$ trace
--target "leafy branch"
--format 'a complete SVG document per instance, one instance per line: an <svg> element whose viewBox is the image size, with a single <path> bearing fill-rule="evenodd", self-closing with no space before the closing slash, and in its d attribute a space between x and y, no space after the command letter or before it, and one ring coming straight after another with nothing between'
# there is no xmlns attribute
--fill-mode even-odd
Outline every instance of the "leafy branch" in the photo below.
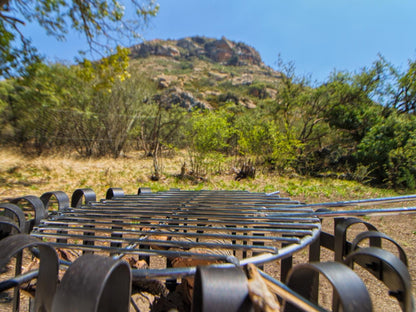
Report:
<svg viewBox="0 0 416 312"><path fill-rule="evenodd" d="M113 0L40 0L35 1L13 0L0 0L0 41L2 48L0 55L0 76L12 74L16 68L23 67L32 59L36 61L37 57L29 39L24 36L21 28L28 23L37 23L46 31L47 35L63 41L70 31L75 31L83 35L89 47L90 53L102 56L108 53L112 54L114 46L120 45L124 39L140 38L140 30L145 26L149 19L157 14L160 6L153 0L131 0L127 3L134 9L135 15L133 19L127 19L126 10L121 1Z"/></svg>

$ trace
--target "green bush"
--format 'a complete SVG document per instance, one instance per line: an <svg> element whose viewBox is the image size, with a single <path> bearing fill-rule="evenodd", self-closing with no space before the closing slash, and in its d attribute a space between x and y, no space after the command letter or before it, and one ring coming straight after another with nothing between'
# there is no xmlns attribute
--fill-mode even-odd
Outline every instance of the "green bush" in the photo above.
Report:
<svg viewBox="0 0 416 312"><path fill-rule="evenodd" d="M225 109L220 109L216 111L197 111L193 112L190 122L190 127L188 131L188 137L191 141L190 154L191 167L195 174L200 175L208 173L212 167L212 163L216 163L217 168L220 165L222 157L219 156L226 151L229 146L228 142L232 135L233 131L229 119L232 114Z"/></svg>
<svg viewBox="0 0 416 312"><path fill-rule="evenodd" d="M278 125L275 121L262 117L254 113L243 115L238 119L235 126L238 137L238 150L240 155L244 157L256 156L257 162L270 165L275 169L279 171L283 171L293 166L293 163L297 156L297 151L301 144L298 140L292 139L279 129Z"/></svg>
<svg viewBox="0 0 416 312"><path fill-rule="evenodd" d="M391 150L388 154L388 161L385 167L386 171L388 184L396 188L406 187L412 189L416 188L416 138L413 138L407 142L405 146L401 147Z"/></svg>
<svg viewBox="0 0 416 312"><path fill-rule="evenodd" d="M260 99L264 99L268 98L267 87L268 87L266 83L260 82L254 82L248 89L248 94L255 97Z"/></svg>
<svg viewBox="0 0 416 312"><path fill-rule="evenodd" d="M368 166L372 173L373 181L380 183L385 183L394 187L405 187L414 188L416 180L416 119L413 115L392 113L392 114L379 123L372 127L357 147L357 153L355 154L358 163Z"/></svg>

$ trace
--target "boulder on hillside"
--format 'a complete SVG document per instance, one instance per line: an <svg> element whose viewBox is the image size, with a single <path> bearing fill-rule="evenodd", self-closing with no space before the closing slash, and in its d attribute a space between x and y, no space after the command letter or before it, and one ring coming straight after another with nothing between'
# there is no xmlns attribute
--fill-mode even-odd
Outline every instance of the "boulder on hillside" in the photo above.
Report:
<svg viewBox="0 0 416 312"><path fill-rule="evenodd" d="M245 64L262 65L262 61L259 53L253 48L243 43L238 43L235 47L235 53L238 57L240 65L241 64Z"/></svg>
<svg viewBox="0 0 416 312"><path fill-rule="evenodd" d="M266 88L266 93L268 98L275 98L277 95L278 91L274 89L270 88Z"/></svg>
<svg viewBox="0 0 416 312"><path fill-rule="evenodd" d="M234 44L230 41L224 37L223 36L220 40L216 40L205 44L205 50L209 58L217 62L223 63L227 63L233 56L234 54L233 47L234 49Z"/></svg>
<svg viewBox="0 0 416 312"><path fill-rule="evenodd" d="M261 99L275 98L277 94L277 90L267 87L263 85L255 85L255 84L251 86L248 91L249 95Z"/></svg>
<svg viewBox="0 0 416 312"><path fill-rule="evenodd" d="M218 62L230 65L238 66L250 64L255 65L261 65L262 61L259 53L253 48L243 43L235 43L229 40L224 37L220 38L222 39L209 42L205 44L205 49L208 57L217 62Z"/></svg>
<svg viewBox="0 0 416 312"><path fill-rule="evenodd" d="M183 81L180 79L183 77L171 75L162 74L153 78L153 79L157 84L157 88L160 89L165 89L171 87L173 86L171 85L177 85L181 86L183 85Z"/></svg>
<svg viewBox="0 0 416 312"><path fill-rule="evenodd" d="M196 108L203 109L212 109L212 106L207 102L195 98L193 94L184 90L180 88L171 88L162 94L155 96L155 100L161 103L164 108L170 108L174 106L178 106L186 109L190 111Z"/></svg>
<svg viewBox="0 0 416 312"><path fill-rule="evenodd" d="M205 55L205 51L203 47L191 38L184 38L177 41L177 46L185 50L186 51L185 56L189 57L196 56L200 56Z"/></svg>
<svg viewBox="0 0 416 312"><path fill-rule="evenodd" d="M208 73L210 77L214 78L217 81L221 81L228 78L228 74L224 73L214 72L212 71Z"/></svg>
<svg viewBox="0 0 416 312"><path fill-rule="evenodd" d="M238 76L233 78L231 82L233 86L250 85L253 83L254 79L254 78L252 75L248 74L243 74L242 76Z"/></svg>
<svg viewBox="0 0 416 312"><path fill-rule="evenodd" d="M238 104L249 109L253 109L257 107L257 105L250 99L245 98L241 98Z"/></svg>

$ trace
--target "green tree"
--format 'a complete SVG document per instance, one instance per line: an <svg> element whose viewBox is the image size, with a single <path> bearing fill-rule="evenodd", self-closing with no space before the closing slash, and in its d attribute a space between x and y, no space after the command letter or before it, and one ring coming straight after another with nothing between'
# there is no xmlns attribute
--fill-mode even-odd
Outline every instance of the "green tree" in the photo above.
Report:
<svg viewBox="0 0 416 312"><path fill-rule="evenodd" d="M136 124L136 128L132 131L138 143L138 147L144 151L145 155L153 157L153 170L152 175L154 179L158 179L163 170L162 157L163 151L171 151L176 148L182 148L186 141L184 134L184 129L186 122L188 113L185 109L175 105L171 107L167 108L157 95L151 100L146 101L141 108L141 112L140 121Z"/></svg>
<svg viewBox="0 0 416 312"><path fill-rule="evenodd" d="M27 74L17 79L4 80L0 85L0 107L3 112L2 117L4 121L0 126L2 133L14 143L25 148L25 152L33 152L33 147L38 154L55 147L63 145L67 147L66 151L73 149L83 156L95 156L110 155L117 158L126 147L137 125L141 119L144 102L149 100L155 92L154 83L136 74L131 75L123 70L120 75L119 65L112 67L110 62L108 66L82 66L67 66L60 64L49 65L41 63L34 64L28 67Z"/></svg>
<svg viewBox="0 0 416 312"><path fill-rule="evenodd" d="M314 87L309 76L298 76L295 72L295 67L293 63L284 63L280 58L279 63L279 67L282 77L279 81L277 87L277 94L275 100L267 106L268 113L273 121L273 126L279 134L279 143L286 152L286 156L282 157L283 163L276 159L272 160L278 164L277 168L282 169L283 164L290 165L302 173L307 173L314 167L309 165L314 153L325 145L327 136L329 132L325 118L325 114L327 107L329 93L326 86Z"/></svg>
<svg viewBox="0 0 416 312"><path fill-rule="evenodd" d="M157 14L159 7L154 0L131 0L127 2L136 14L135 20L127 16L122 1L112 0L39 0L30 1L22 0L0 0L0 76L8 76L27 64L39 59L39 55L28 38L23 35L22 30L26 22L35 22L45 29L47 34L63 41L69 31L76 31L83 34L91 50L96 52L109 51L113 48L114 43L119 43L122 38L132 38L137 37L141 26L152 16Z"/></svg>
<svg viewBox="0 0 416 312"><path fill-rule="evenodd" d="M369 69L364 68L360 73L353 75L347 72L336 72L332 74L326 86L327 91L329 95L325 115L326 120L330 126L342 130L347 139L358 143L365 135L368 130L377 122L378 118L382 112L382 107L374 102L372 97L377 88L380 81L377 68L374 67Z"/></svg>
<svg viewBox="0 0 416 312"><path fill-rule="evenodd" d="M14 94L13 89L14 91L14 84L12 80L4 80L0 82L0 143L4 144L10 142L14 137L14 130L10 122L11 120L9 104L12 99Z"/></svg>
<svg viewBox="0 0 416 312"><path fill-rule="evenodd" d="M254 158L254 163L257 164L270 166L276 170L283 171L293 165L293 161L297 155L297 150L302 144L297 140L289 140L285 133L281 132L280 127L275 121L257 110L248 110L237 117L234 125L234 131L237 135L238 153L241 157L251 159ZM248 162L245 158L244 162Z"/></svg>
<svg viewBox="0 0 416 312"><path fill-rule="evenodd" d="M309 76L297 76L295 72L295 67L293 63L285 63L279 59L279 69L282 74L282 78L278 82L276 99L269 107L269 112L274 121L280 125L280 132L286 135L289 140L297 140L303 144L308 142L317 140L317 135L314 130L320 123L324 122L324 113L326 109L327 94L327 90L313 87Z"/></svg>
<svg viewBox="0 0 416 312"><path fill-rule="evenodd" d="M304 77L298 77L295 72L295 67L293 63L284 63L280 58L278 62L279 66L279 70L282 74L282 77L279 81L277 87L277 93L276 98L273 104L269 106L269 113L275 122L280 124L280 129L282 133L285 133L288 139L295 139L297 136L297 130L299 129L296 124L299 119L299 114L297 113L302 111L301 103L303 95L307 86L307 79Z"/></svg>
<svg viewBox="0 0 416 312"><path fill-rule="evenodd" d="M73 93L68 87L75 77L74 72L70 68L60 64L54 64L50 66L41 63L37 63L30 66L27 70L27 74L18 79L5 81L4 84L8 85L8 93L4 98L7 105L4 110L7 121L3 127L3 131L8 128L9 140L24 147L35 147L38 154L42 153L44 149L57 145L62 135L62 130L66 120L63 113L65 100L71 97Z"/></svg>
<svg viewBox="0 0 416 312"><path fill-rule="evenodd" d="M392 106L402 112L407 113L416 114L416 61L409 61L409 68L405 73L401 73L397 70L391 67L391 70L393 74L393 78L395 79L395 86L391 90L393 94Z"/></svg>
<svg viewBox="0 0 416 312"><path fill-rule="evenodd" d="M389 116L373 126L360 143L357 148L356 158L359 163L368 167L374 182L383 183L391 186L398 187L405 187L414 188L416 185L416 120L413 115L401 115L393 112Z"/></svg>
<svg viewBox="0 0 416 312"><path fill-rule="evenodd" d="M229 148L229 141L233 134L234 129L230 123L230 119L233 114L225 107L213 112L209 110L203 111L194 111L190 121L190 129L187 137L191 140L190 155L191 168L196 175L202 175L219 168L224 160L224 152Z"/></svg>
<svg viewBox="0 0 416 312"><path fill-rule="evenodd" d="M110 155L116 158L123 152L144 115L143 108L155 91L155 85L149 80L135 73L130 74L129 70L124 70L120 73L119 65L112 66L112 60L107 65L101 67L99 63L88 63L83 66L74 66L77 76L77 80L70 84L74 94L66 99L67 113L71 115L71 120L67 122L69 124L67 137L74 137L78 139L72 141L73 146L81 155L88 156L94 155L99 156Z"/></svg>
<svg viewBox="0 0 416 312"><path fill-rule="evenodd" d="M126 145L135 126L141 119L144 102L149 100L154 91L154 85L148 80L138 75L133 75L130 79L120 80L115 82L110 90L105 89L101 89L95 93L90 104L99 118L100 123L98 144L98 155L104 155L109 154L116 158L119 157Z"/></svg>
<svg viewBox="0 0 416 312"><path fill-rule="evenodd" d="M321 148L314 151L313 150L309 159L304 158L304 166L309 160L309 166L311 171L339 171L344 172L347 170L354 171L357 166L357 161L353 154L357 151L357 146L374 125L378 124L382 120L386 110L383 106L375 102L374 99L378 93L381 81L380 71L382 70L377 62L370 67L362 69L361 71L355 74L347 72L335 72L329 77L329 81L318 88L322 94L321 98L322 102L321 104L324 109L322 116L327 127L325 136L321 138L322 141Z"/></svg>

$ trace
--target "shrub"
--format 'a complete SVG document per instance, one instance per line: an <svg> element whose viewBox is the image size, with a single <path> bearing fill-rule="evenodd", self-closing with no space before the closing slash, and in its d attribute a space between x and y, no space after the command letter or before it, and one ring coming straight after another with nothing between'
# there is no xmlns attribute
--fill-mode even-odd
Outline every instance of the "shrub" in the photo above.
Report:
<svg viewBox="0 0 416 312"><path fill-rule="evenodd" d="M233 130L229 121L231 113L224 109L220 109L216 111L197 111L193 112L190 122L190 127L188 136L191 141L190 152L190 160L192 169L196 175L200 175L208 173L214 167L219 167L222 159L223 159L221 153L225 151L229 146L228 142L232 135Z"/></svg>
<svg viewBox="0 0 416 312"><path fill-rule="evenodd" d="M416 118L411 115L400 115L393 113L379 123L372 127L357 147L357 152L356 154L357 162L369 167L372 173L373 181L380 183L386 183L391 186L396 187L407 187L411 188L415 187L416 179L416 139L414 135L416 131Z"/></svg>

